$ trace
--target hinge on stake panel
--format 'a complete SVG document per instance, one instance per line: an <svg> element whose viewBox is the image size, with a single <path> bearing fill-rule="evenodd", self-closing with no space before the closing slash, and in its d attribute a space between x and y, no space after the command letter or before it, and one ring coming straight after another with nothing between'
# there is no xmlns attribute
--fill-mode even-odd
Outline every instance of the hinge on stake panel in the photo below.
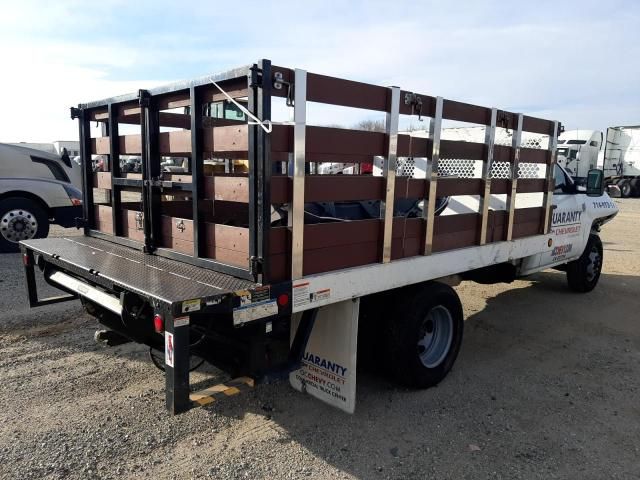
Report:
<svg viewBox="0 0 640 480"><path fill-rule="evenodd" d="M260 257L255 256L251 256L250 259L250 274L255 276L262 273L262 269L263 259Z"/></svg>
<svg viewBox="0 0 640 480"><path fill-rule="evenodd" d="M412 114L418 114L418 121L422 121L422 109L423 105L422 98L414 93L406 92L405 94L404 101L405 105L412 105Z"/></svg>
<svg viewBox="0 0 640 480"><path fill-rule="evenodd" d="M255 64L248 70L250 71L250 75L251 81L250 86L251 88L260 87L262 86L262 70L257 66L259 65Z"/></svg>
<svg viewBox="0 0 640 480"><path fill-rule="evenodd" d="M293 97L294 94L293 89L293 84L290 82L284 80L282 72L274 72L274 78L273 87L277 90L281 90L285 85L287 88L286 105L290 107L294 106L294 102Z"/></svg>

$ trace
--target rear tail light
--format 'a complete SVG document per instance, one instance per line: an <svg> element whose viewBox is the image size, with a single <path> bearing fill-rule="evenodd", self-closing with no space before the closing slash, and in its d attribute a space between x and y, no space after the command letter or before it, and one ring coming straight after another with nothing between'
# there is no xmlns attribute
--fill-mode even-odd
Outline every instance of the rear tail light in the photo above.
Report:
<svg viewBox="0 0 640 480"><path fill-rule="evenodd" d="M163 317L159 314L155 314L153 320L154 326L154 330L158 333L163 333L164 331L164 322Z"/></svg>
<svg viewBox="0 0 640 480"><path fill-rule="evenodd" d="M285 307L287 306L289 302L289 298L288 294L284 293L283 293L279 295L277 299L277 302L280 307Z"/></svg>
<svg viewBox="0 0 640 480"><path fill-rule="evenodd" d="M26 253L24 253L23 256L23 262L24 266L30 266L30 259L28 254Z"/></svg>

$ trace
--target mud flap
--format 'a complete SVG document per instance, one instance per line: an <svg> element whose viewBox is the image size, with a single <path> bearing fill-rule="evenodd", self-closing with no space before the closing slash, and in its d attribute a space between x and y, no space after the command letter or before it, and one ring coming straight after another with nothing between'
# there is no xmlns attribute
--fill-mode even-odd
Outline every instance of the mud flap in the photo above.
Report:
<svg viewBox="0 0 640 480"><path fill-rule="evenodd" d="M297 390L308 394L330 405L349 413L355 412L357 341L358 321L360 298L336 303L320 308L302 360L302 368L294 371L290 374L290 384ZM301 317L299 313L294 315L291 327L291 338L294 338Z"/></svg>

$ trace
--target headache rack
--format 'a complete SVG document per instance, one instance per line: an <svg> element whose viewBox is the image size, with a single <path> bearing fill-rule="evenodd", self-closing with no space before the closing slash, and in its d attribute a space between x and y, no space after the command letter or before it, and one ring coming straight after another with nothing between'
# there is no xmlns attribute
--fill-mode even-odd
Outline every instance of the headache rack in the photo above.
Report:
<svg viewBox="0 0 640 480"><path fill-rule="evenodd" d="M73 107L71 116L78 119L83 169L84 234L263 284L291 281L310 275L516 239L549 232L558 123L502 110L477 106L390 87L376 86L273 65L266 59L225 73ZM307 125L306 114L308 102L386 113L385 132ZM380 202L378 218L305 224L305 203L352 201ZM464 122L485 127L484 143L443 139L443 121ZM436 197L479 196L479 210L450 215L436 215ZM327 162L358 165L370 164L382 156L382 174L318 174L317 165ZM482 161L481 175L451 176L438 167L441 161ZM426 179L396 175L399 159L426 158ZM425 200L420 217L394 216L394 202L408 199ZM425 119L427 133L423 137L399 132L400 116ZM277 99L293 109L293 122L271 123L273 102ZM538 206L516 209L516 195L540 191L542 200ZM545 148L529 148L523 145L523 131L549 137ZM522 164L538 164L542 173L533 179L518 175ZM489 209L489 198L498 194L506 195L506 210ZM510 131L511 145L497 144L495 132L500 128ZM287 213L285 222L274 222L272 211L282 211L283 204ZM508 175L491 174L497 163L507 166ZM92 136L92 122L101 125L99 136ZM259 122L244 114L242 106L252 113Z"/></svg>

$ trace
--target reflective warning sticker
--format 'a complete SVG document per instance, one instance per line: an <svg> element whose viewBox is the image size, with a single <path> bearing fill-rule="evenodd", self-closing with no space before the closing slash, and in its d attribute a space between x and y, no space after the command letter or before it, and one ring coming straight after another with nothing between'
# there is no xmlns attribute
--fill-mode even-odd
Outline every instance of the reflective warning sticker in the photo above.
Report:
<svg viewBox="0 0 640 480"><path fill-rule="evenodd" d="M328 287L327 289L319 290L310 294L310 301L313 302L317 302L326 300L330 299L330 295L331 291Z"/></svg>
<svg viewBox="0 0 640 480"><path fill-rule="evenodd" d="M189 316L186 316L182 317L178 317L174 319L174 327L178 327L187 326L189 325Z"/></svg>
<svg viewBox="0 0 640 480"><path fill-rule="evenodd" d="M200 303L200 299L194 299L190 300L187 300L182 302L182 313L188 313L190 312L199 311L201 307Z"/></svg>
<svg viewBox="0 0 640 480"><path fill-rule="evenodd" d="M235 308L233 312L233 319L234 327L250 321L278 314L278 308L276 300L269 300Z"/></svg>
<svg viewBox="0 0 640 480"><path fill-rule="evenodd" d="M309 286L309 282L296 284L292 286L293 300L293 309L303 307L310 303Z"/></svg>
<svg viewBox="0 0 640 480"><path fill-rule="evenodd" d="M173 368L174 366L174 335L169 332L165 332L165 361L166 365Z"/></svg>
<svg viewBox="0 0 640 480"><path fill-rule="evenodd" d="M258 287L254 289L251 293L251 302L254 303L270 299L270 286L266 286Z"/></svg>

